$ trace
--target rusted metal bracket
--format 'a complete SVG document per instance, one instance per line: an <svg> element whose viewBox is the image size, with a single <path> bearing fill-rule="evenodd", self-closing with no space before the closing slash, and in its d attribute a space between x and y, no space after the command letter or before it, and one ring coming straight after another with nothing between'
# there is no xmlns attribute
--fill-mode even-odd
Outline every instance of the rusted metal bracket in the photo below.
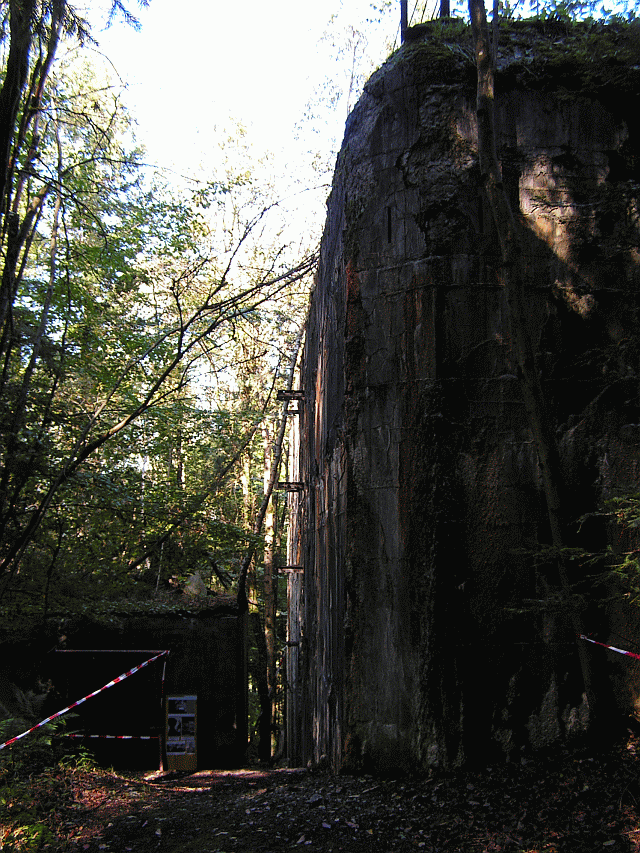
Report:
<svg viewBox="0 0 640 853"><path fill-rule="evenodd" d="M304 482L296 481L279 481L276 487L280 490L283 490L289 492L299 492L304 490L305 486Z"/></svg>
<svg viewBox="0 0 640 853"><path fill-rule="evenodd" d="M277 400L282 401L290 401L295 400L300 402L304 402L304 390L300 389L295 390L277 390Z"/></svg>

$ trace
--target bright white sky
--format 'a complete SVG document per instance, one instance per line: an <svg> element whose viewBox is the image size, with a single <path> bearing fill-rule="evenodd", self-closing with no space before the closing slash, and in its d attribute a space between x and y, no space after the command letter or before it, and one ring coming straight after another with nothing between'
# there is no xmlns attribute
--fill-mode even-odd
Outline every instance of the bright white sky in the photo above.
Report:
<svg viewBox="0 0 640 853"><path fill-rule="evenodd" d="M164 166L195 169L216 143L216 127L228 126L230 116L246 125L251 139L268 151L294 150L294 126L300 119L316 85L341 70L328 57L330 47L320 41L332 14L340 12L340 26L364 27L364 20L372 14L369 0L316 0L307 4L296 0L243 0L242 4L221 0L151 0L148 8L138 10L132 0L128 4L139 16L143 28L139 33L119 22L104 32L96 20L93 31L104 51L128 86L127 100L139 124L138 136L153 160Z"/></svg>

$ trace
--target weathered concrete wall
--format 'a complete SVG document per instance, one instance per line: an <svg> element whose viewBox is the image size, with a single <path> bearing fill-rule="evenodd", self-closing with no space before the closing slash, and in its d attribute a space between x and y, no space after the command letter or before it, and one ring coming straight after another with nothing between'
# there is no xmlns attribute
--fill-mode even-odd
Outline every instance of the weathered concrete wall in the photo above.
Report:
<svg viewBox="0 0 640 853"><path fill-rule="evenodd" d="M520 393L491 217L479 183L476 146L475 73L464 44L434 47L425 42L406 45L371 79L350 118L336 168L309 323L302 375L305 403L300 425L299 478L306 488L295 500L291 560L305 567L290 583L289 739L293 761L330 761L335 768L406 769L453 765L465 759L545 745L585 724L585 710L574 646L563 608L531 612L527 600L548 599L557 582L551 569L535 565L530 553L547 540L546 519L534 445ZM640 456L634 424L638 422L637 357L638 228L634 219L635 106L622 115L604 96L550 91L548 81L524 90L513 60L504 66L497 104L504 179L526 226L527 263L533 270L529 319L552 415L556 419L565 463L567 519L595 510L617 485L637 485ZM582 529L588 548L604 547L607 530L595 521ZM602 612L594 610L589 630L603 630ZM605 677L597 689L610 689Z"/></svg>

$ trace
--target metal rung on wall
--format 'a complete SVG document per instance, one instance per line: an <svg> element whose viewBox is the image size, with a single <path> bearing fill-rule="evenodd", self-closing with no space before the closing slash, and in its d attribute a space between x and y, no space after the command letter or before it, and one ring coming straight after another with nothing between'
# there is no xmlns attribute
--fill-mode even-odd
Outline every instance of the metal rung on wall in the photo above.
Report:
<svg viewBox="0 0 640 853"><path fill-rule="evenodd" d="M278 490L284 490L288 492L298 492L303 490L305 486L304 482L292 481L278 481Z"/></svg>
<svg viewBox="0 0 640 853"><path fill-rule="evenodd" d="M287 391L289 390L279 390L277 393L277 399L281 401L292 401L290 400L304 401L304 392L302 389Z"/></svg>

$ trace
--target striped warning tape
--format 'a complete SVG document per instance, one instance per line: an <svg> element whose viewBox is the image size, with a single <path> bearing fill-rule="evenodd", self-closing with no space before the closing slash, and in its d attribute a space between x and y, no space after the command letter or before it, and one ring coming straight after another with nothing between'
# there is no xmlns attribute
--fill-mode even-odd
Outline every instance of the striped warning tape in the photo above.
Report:
<svg viewBox="0 0 640 853"><path fill-rule="evenodd" d="M169 650L165 650L158 653L158 654L114 679L102 687L94 691L86 696L40 722L26 731L0 744L0 750L10 745L23 738L50 722L60 717L72 709L76 707L107 689L119 683L155 661L169 654Z"/></svg>
<svg viewBox="0 0 640 853"><path fill-rule="evenodd" d="M65 737L77 739L83 739L87 738L98 739L128 739L151 740L155 740L159 739L160 735L153 736L149 735L145 736L135 735L107 735L93 734L71 733L64 733L58 736L61 737Z"/></svg>
<svg viewBox="0 0 640 853"><path fill-rule="evenodd" d="M625 650L609 645L603 643L590 638L586 636L581 634L580 639L603 647L618 653L640 660L640 655L627 650Z"/></svg>

